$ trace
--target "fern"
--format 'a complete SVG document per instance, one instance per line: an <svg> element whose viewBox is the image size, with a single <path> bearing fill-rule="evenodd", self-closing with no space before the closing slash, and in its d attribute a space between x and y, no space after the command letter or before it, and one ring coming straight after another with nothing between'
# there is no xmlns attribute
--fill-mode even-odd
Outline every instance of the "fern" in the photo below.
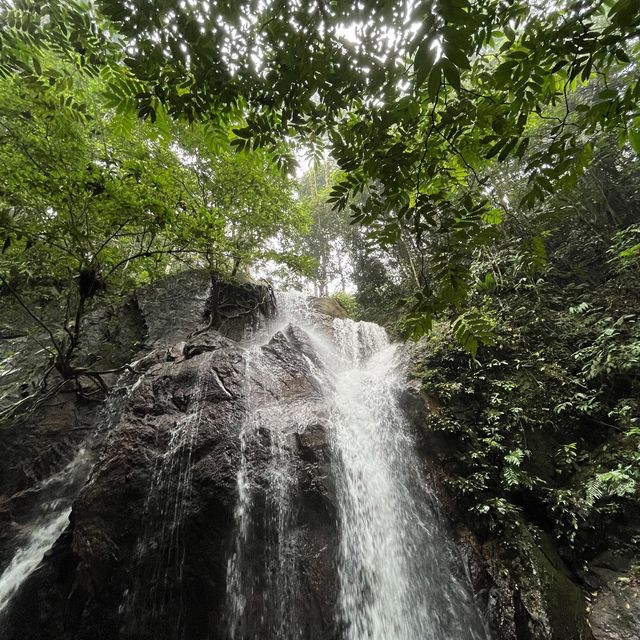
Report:
<svg viewBox="0 0 640 640"><path fill-rule="evenodd" d="M569 307L569 313L573 315L580 315L588 312L593 308L591 304L587 302L583 302L575 306Z"/></svg>
<svg viewBox="0 0 640 640"><path fill-rule="evenodd" d="M593 506L597 501L605 497L622 497L632 495L637 491L637 482L631 473L631 467L624 467L597 474L588 480L585 486L585 499L589 506Z"/></svg>
<svg viewBox="0 0 640 640"><path fill-rule="evenodd" d="M512 467L508 466L503 470L503 475L505 482L508 487L512 487L518 485L520 480L518 472Z"/></svg>
<svg viewBox="0 0 640 640"><path fill-rule="evenodd" d="M512 466L519 467L521 464L524 457L524 452L518 448L505 455L505 462Z"/></svg>
<svg viewBox="0 0 640 640"><path fill-rule="evenodd" d="M637 484L635 478L630 474L631 468L627 467L625 468L620 468L599 474L597 477L605 488L608 495L613 496L621 497L635 493Z"/></svg>
<svg viewBox="0 0 640 640"><path fill-rule="evenodd" d="M618 272L625 270L627 268L638 264L640 260L640 224L635 224L631 225L615 234L613 238L611 246L607 252L610 257L608 261L611 266Z"/></svg>
<svg viewBox="0 0 640 640"><path fill-rule="evenodd" d="M477 310L473 309L458 316L452 325L453 335L457 342L475 358L480 343L489 346L495 344L495 337L494 333L495 321L489 316Z"/></svg>
<svg viewBox="0 0 640 640"><path fill-rule="evenodd" d="M598 475L596 475L587 481L585 488L585 499L588 505L591 506L598 500L603 497L604 493L603 484Z"/></svg>

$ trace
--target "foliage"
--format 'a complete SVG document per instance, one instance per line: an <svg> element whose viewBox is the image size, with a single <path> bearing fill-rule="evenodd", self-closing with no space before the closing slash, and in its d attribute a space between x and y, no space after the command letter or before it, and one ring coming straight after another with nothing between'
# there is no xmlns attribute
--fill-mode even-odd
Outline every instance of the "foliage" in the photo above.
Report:
<svg viewBox="0 0 640 640"><path fill-rule="evenodd" d="M217 270L229 270L234 276L240 267L248 268L259 260L268 258L295 268L305 268L297 265L288 242L289 238L304 233L310 223L307 215L294 200L294 183L278 170L268 155L260 151L249 153L236 153L225 146L212 153L207 142L205 125L195 124L187 128L175 126L174 141L183 160L182 172L189 175L176 178L183 186L183 200L180 205L186 215L180 231L183 235L182 242L199 249L206 257L208 265Z"/></svg>
<svg viewBox="0 0 640 640"><path fill-rule="evenodd" d="M358 321L361 311L355 295L344 292L337 292L331 296L331 297L339 303L347 312L350 318Z"/></svg>
<svg viewBox="0 0 640 640"><path fill-rule="evenodd" d="M588 556L597 553L615 535L629 543L625 530L640 500L640 405L637 400L640 387L639 333L637 317L638 270L618 259L627 246L634 246L640 178L637 163L627 163L626 152L615 152L605 145L600 156L574 189L558 193L533 212L512 211L515 228L491 249L477 253L470 269L477 279L470 302L450 324L442 324L423 345L417 373L426 393L436 398L441 408L430 417L429 428L444 437L452 454L445 462L455 493L472 515L475 528L486 536L500 535L516 544L521 522L553 533L563 545L572 545ZM544 223L571 203L557 230L545 236L545 264L534 267L522 255L530 237L528 217ZM463 351L466 337L454 344L454 332L463 330L462 317L484 313L494 327L488 343L479 343L472 359ZM603 178L603 167L624 166L625 178L617 171ZM601 198L595 206L594 194Z"/></svg>
<svg viewBox="0 0 640 640"><path fill-rule="evenodd" d="M293 186L265 152L239 153L212 143L207 125L141 120L110 108L106 80L83 63L53 48L41 51L38 78L15 72L0 74L0 293L16 301L35 338L51 355L51 365L37 386L44 388L53 370L64 380L89 380L102 388L101 376L76 359L84 316L105 296L115 296L176 270L200 266L231 273L250 268L257 260L268 257L299 269L299 261L287 255L287 236L303 231L308 221L293 198ZM231 131L217 132L228 141Z"/></svg>
<svg viewBox="0 0 640 640"><path fill-rule="evenodd" d="M419 273L419 293L409 306L407 330L414 336L429 328L434 318L462 305L472 287L469 259L473 251L491 244L506 217L504 202L488 180L487 172L498 166L521 161L522 187L518 202L529 209L576 181L591 161L598 136L607 131L636 152L640 149L637 63L640 10L635 0L564 0L539 6L526 0L424 0L402 4L368 0L359 3L285 2L186 3L175 0L156 0L143 12L134 4L102 0L97 8L79 1L57 0L41 3L22 0L3 14L1 69L41 85L52 79L41 61L53 50L74 65L105 77L113 105L123 110L134 109L144 118L160 122L166 115L205 120L214 132L236 123L233 145L240 150L268 148L282 167L292 166L286 141L301 136L317 157L327 142L343 174L329 200L339 208L350 208L353 221L369 227L369 233L383 249L409 233L426 274ZM534 234L526 253L539 268L543 260L541 238Z"/></svg>
<svg viewBox="0 0 640 640"><path fill-rule="evenodd" d="M309 277L313 282L315 296L322 297L328 295L330 290L337 287L344 291L350 278L348 242L351 232L347 216L342 212L333 210L328 201L332 185L336 179L336 174L328 161L311 168L301 179L299 187L299 195L303 207L308 210L311 222L309 229L302 239L302 250L312 259L314 264Z"/></svg>
<svg viewBox="0 0 640 640"><path fill-rule="evenodd" d="M607 254L611 256L609 262L614 269L621 270L637 268L640 262L640 224L633 224L616 233L613 239L612 245Z"/></svg>

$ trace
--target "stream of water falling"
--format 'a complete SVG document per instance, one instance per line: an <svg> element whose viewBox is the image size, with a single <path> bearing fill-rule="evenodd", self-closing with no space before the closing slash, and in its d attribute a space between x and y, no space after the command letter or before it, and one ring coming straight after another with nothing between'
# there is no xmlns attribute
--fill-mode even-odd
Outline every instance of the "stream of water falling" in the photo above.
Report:
<svg viewBox="0 0 640 640"><path fill-rule="evenodd" d="M337 319L334 323L334 341L341 357L333 361L332 372L334 379L333 441L338 469L336 474L341 528L339 569L340 581L339 607L348 640L450 640L478 640L486 638L487 634L463 575L455 575L462 565L446 535L435 501L428 488L408 423L397 399L405 378L396 345L389 344L384 331L376 325Z"/></svg>
<svg viewBox="0 0 640 640"><path fill-rule="evenodd" d="M0 576L0 618L15 593L37 567L68 525L73 501L89 477L93 465L95 452L104 434L108 432L109 427L116 422L125 403L135 387L135 375L127 371L119 378L101 411L98 420L99 427L81 445L72 460L61 469L44 480L32 490L40 497L37 510L18 543L18 546L9 564Z"/></svg>
<svg viewBox="0 0 640 640"><path fill-rule="evenodd" d="M476 605L460 556L448 537L435 500L428 487L410 427L399 404L399 393L406 380L406 368L401 361L398 345L390 344L384 330L375 324L335 319L330 326L318 327L307 298L300 295L279 296L279 319L256 337L264 340L291 322L305 329L321 361L320 367L311 366L330 407L334 475L336 479L340 533L338 568L340 588L337 611L343 640L488 640L489 636ZM280 474L273 476L271 494L279 501L279 518L271 522L278 561L270 570L269 592L263 597L275 600L281 612L281 625L264 635L244 631L248 619L265 615L249 608L256 586L243 568L245 547L252 523L251 466L246 452L262 421L272 427L286 423L288 407L252 395L257 391L249 385L247 391L250 409L241 434L242 461L238 475L238 502L235 513L237 530L236 545L228 566L228 606L231 614L230 639L265 638L276 640L295 640L303 637L295 617L296 565L286 547L292 474L282 438L273 437L273 461ZM258 378L268 379L259 345L250 348L246 366ZM264 530L269 531L269 522L263 522Z"/></svg>
<svg viewBox="0 0 640 640"><path fill-rule="evenodd" d="M282 640L301 637L299 592L294 539L291 535L295 511L293 501L295 490L295 460L286 444L287 439L284 426L291 420L292 406L280 401L274 391L279 383L270 366L269 358L258 344L252 344L245 353L245 393L247 398L246 415L240 430L240 463L237 478L238 497L234 513L236 524L236 537L233 551L227 566L228 633L231 640L254 638L252 629L263 625L272 640ZM269 434L268 450L269 460L264 468L252 460L252 450L260 450L264 434ZM257 546L261 551L259 563L264 569L256 571L256 563L249 559L249 551ZM255 492L258 482L264 486L259 509L261 515L256 517Z"/></svg>

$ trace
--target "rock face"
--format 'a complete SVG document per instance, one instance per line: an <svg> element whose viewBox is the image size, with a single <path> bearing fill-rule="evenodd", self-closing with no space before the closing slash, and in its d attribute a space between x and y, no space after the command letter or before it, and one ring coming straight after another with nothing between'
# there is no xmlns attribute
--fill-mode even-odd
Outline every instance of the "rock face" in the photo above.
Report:
<svg viewBox="0 0 640 640"><path fill-rule="evenodd" d="M207 296L209 282L186 275L152 291L138 292L138 307L147 327L146 347L138 367L144 371L119 404L116 418L110 421L90 477L74 501L69 525L41 564L20 587L0 621L4 640L116 639L155 640L275 637L284 622L299 627L301 636L317 640L335 637L336 557L336 516L326 410L308 359L312 350L303 331L288 326L263 347L246 348L216 330L211 319L212 299L222 297L216 282ZM255 322L255 314L246 312L248 288L224 284L226 297L232 294L235 307L224 307L229 321L218 327L235 338ZM161 319L159 304L178 309L174 323ZM54 406L45 408L42 417L50 426L56 414ZM287 581L289 570L301 577L294 586ZM6 513L15 519L15 494ZM289 614L295 607L305 612L294 620ZM192 292L186 301L176 294L187 289ZM197 281L198 294L185 285ZM241 566L232 559L242 556ZM304 412L295 408L304 402Z"/></svg>
<svg viewBox="0 0 640 640"><path fill-rule="evenodd" d="M230 563L227 632L233 630L238 638L279 637L284 629L290 637L318 639L335 637L335 599L337 592L336 556L337 522L328 425L328 409L305 354L312 350L303 331L290 326L276 334L266 346L252 351L249 356L247 415L243 430L242 474L250 483L236 510L236 526L245 534L237 537Z"/></svg>
<svg viewBox="0 0 640 640"><path fill-rule="evenodd" d="M323 367L316 345L302 329L286 324L261 346L243 340L261 331L260 321L273 315L273 293L263 285L229 282L194 271L138 291L122 305L107 308L87 318L78 361L112 369L134 360L136 372L107 379L114 389L105 410L68 392L60 393L27 423L0 430L0 445L12 463L0 465L0 576L33 527L44 499L56 503L54 477L71 478L61 499L71 509L68 523L65 510L55 544L3 609L0 589L0 636L4 640L248 640L294 637L312 640L340 640L349 633L338 621L340 533L336 486L331 406L318 382ZM469 575L496 640L638 640L638 581L626 566L593 588L599 592L591 607L589 630L582 591L548 542L536 540L535 577L524 587L506 576L503 551L497 541L478 541L461 526L458 531ZM438 459L456 447L455 442L423 428L439 405L416 384L408 384L401 401L417 427L423 455L438 486ZM309 307L320 333L335 338L331 318L345 315L333 302L313 300ZM45 363L20 353L14 363L37 377ZM453 519L462 522L444 491L440 495ZM21 380L14 371L11 386L19 391ZM11 337L15 348L25 337Z"/></svg>
<svg viewBox="0 0 640 640"><path fill-rule="evenodd" d="M77 396L75 392L65 387L25 420L3 425L0 431L0 449L4 462L0 467L0 570L4 569L15 547L22 545L28 525L38 518L38 507L45 499L42 491L51 476L71 462L81 446L98 447L102 437L93 437L102 420L100 404ZM74 364L99 370L116 369L140 356L149 356L154 342L161 337L161 331L154 331L157 309L146 302L150 299L162 299L166 306L189 310L189 318L185 318L181 329L186 332L195 330L201 322L205 302L211 287L211 277L200 272L188 272L138 291L120 303L107 303L90 312L84 320ZM29 336L25 334L0 343L1 352L10 375L2 375L3 394L0 409L32 392L49 365L40 344L46 344L47 336ZM24 327L24 317L10 300L3 301L1 325ZM42 313L51 327L59 326L61 320L54 309L46 308ZM105 382L111 386L116 385L118 374L104 375ZM52 388L57 384L52 375L49 384ZM169 327L181 326L174 321ZM10 335L21 333L8 331Z"/></svg>
<svg viewBox="0 0 640 640"><path fill-rule="evenodd" d="M469 572L495 638L502 640L640 640L640 584L633 568L633 554L622 558L600 557L590 562L587 571L575 571L563 561L550 536L538 529L535 539L524 521L520 521L518 535L522 546L528 550L526 559L506 549L499 538L480 540L467 529L467 514L461 512L446 487L447 471L443 462L460 455L459 440L450 433L429 429L430 422L442 409L442 405L423 388L421 380L409 381L402 395L402 404L418 430L422 451L438 490L439 497L456 529L459 542L466 551Z"/></svg>
<svg viewBox="0 0 640 640"><path fill-rule="evenodd" d="M622 543L616 551L606 551L593 558L584 577L590 588L590 608L589 619L595 640L640 640L640 574L638 570L637 560L632 553L623 551Z"/></svg>
<svg viewBox="0 0 640 640"><path fill-rule="evenodd" d="M596 598L591 608L590 621L595 640L640 640L640 577L635 573L617 576Z"/></svg>

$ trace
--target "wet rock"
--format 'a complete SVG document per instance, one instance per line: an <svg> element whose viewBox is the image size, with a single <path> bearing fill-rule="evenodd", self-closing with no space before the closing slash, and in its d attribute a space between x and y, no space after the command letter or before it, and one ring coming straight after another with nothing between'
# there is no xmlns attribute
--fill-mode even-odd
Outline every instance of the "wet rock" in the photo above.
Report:
<svg viewBox="0 0 640 640"><path fill-rule="evenodd" d="M24 530L37 515L44 497L43 484L45 480L72 460L82 443L93 432L100 407L94 403L79 402L74 392L60 393L53 398L27 423L22 423L0 429L0 450L3 462L0 466L0 574L10 561L17 543L23 536Z"/></svg>
<svg viewBox="0 0 640 640"><path fill-rule="evenodd" d="M314 463L322 463L329 462L330 458L329 445L326 433L327 429L325 425L318 423L311 423L304 428L301 432L296 433L296 439L301 458L307 462Z"/></svg>
<svg viewBox="0 0 640 640"><path fill-rule="evenodd" d="M431 416L436 415L441 411L441 406L437 399L425 392L419 380L410 379L400 392L400 403L407 416L416 426L419 447L429 460L441 460L453 455L457 450L455 438L448 433L430 428L431 424Z"/></svg>
<svg viewBox="0 0 640 640"><path fill-rule="evenodd" d="M235 345L212 357L208 352L183 361L158 364L149 370L129 400L120 421L110 433L90 479L74 504L71 533L63 553L72 558L73 570L66 581L53 579L37 602L18 597L11 619L15 638L62 638L68 626L75 628L73 638L174 638L184 615L189 637L200 637L198 629L207 627L207 619L219 612L225 591L225 558L233 528L233 507L236 488L237 448L233 446L243 417L240 393L242 383L241 354ZM47 603L58 600L74 602L61 621L51 620L46 612ZM24 628L19 620L28 611L42 623ZM188 435L183 440L175 425L181 426ZM205 378L206 382L201 396L196 395ZM201 580L205 566L206 585ZM189 472L189 489L184 483Z"/></svg>
<svg viewBox="0 0 640 640"><path fill-rule="evenodd" d="M525 571L522 579L519 602L522 606L524 618L521 622L520 637L533 639L542 638L550 638L554 640L580 640L592 638L586 618L586 605L582 589L571 579L570 574L547 535L539 532L538 541L528 538L532 568L530 572Z"/></svg>
<svg viewBox="0 0 640 640"><path fill-rule="evenodd" d="M100 403L81 398L68 385L23 420L2 425L0 432L0 450L9 463L0 465L0 496L5 496L5 500L15 493L36 485L73 458L80 444L93 430L100 412ZM83 322L81 336L74 360L75 364L99 371L118 368L131 361L139 350L144 337L145 326L134 298L129 296L120 304L106 304L89 311ZM16 346L16 359L11 365L15 382L27 387L27 393L33 393L48 364L48 358L43 358L44 349L28 337ZM3 376L3 388L10 392L5 399L9 402L17 398L10 393L12 382ZM52 374L48 381L48 388L53 388L61 382ZM102 377L108 385L113 384L118 377L114 375ZM38 341L46 344L47 336L39 336Z"/></svg>
<svg viewBox="0 0 640 640"><path fill-rule="evenodd" d="M204 353L228 347L234 343L216 331L206 331L199 333L195 333L190 336L184 344L183 351L184 356L188 358Z"/></svg>
<svg viewBox="0 0 640 640"><path fill-rule="evenodd" d="M8 614L1 622L5 640L174 640L179 636L195 640L228 639L228 561L238 537L235 509L238 497L237 477L241 459L240 432L251 413L265 409L267 418L256 429L246 456L251 467L252 519L247 537L245 575L253 579L247 610L251 613L257 634L283 623L275 608L264 608L264 594L272 590L278 548L285 548L287 558L294 558L301 577L295 588L303 615L295 621L304 637L318 640L335 637L336 557L337 523L327 424L327 411L310 364L311 348L307 335L290 326L259 351L261 366L252 367L242 346L210 329L177 340L157 334L155 344L165 344L136 365L144 371L107 436L90 478L74 502L69 529L15 596ZM285 532L272 529L279 507L271 487L271 478L281 461L274 458L274 443L280 439L290 474L290 509ZM279 414L268 410L277 398ZM280 542L264 543L275 535Z"/></svg>
<svg viewBox="0 0 640 640"><path fill-rule="evenodd" d="M348 318L349 316L348 312L333 298L324 297L322 298L310 298L310 306L318 313L333 318Z"/></svg>
<svg viewBox="0 0 640 640"><path fill-rule="evenodd" d="M217 330L220 334L237 341L250 336L254 332L262 325L264 321L274 317L277 311L274 291L268 284L251 281L244 281L238 278L230 279L214 273L212 277L211 290L205 306L204 314L208 327Z"/></svg>
<svg viewBox="0 0 640 640"><path fill-rule="evenodd" d="M328 411L305 352L309 348L308 337L298 329L290 327L273 337L248 364L249 383L253 391L249 403L247 421L247 468L251 483L251 518L247 524L246 536L234 554L243 559L234 573L247 603L233 615L233 604L229 624L240 630L241 638L276 637L279 629L285 629L290 636L317 640L336 637L335 614L337 587L336 551L337 535L336 501L328 435Z"/></svg>
<svg viewBox="0 0 640 640"><path fill-rule="evenodd" d="M137 303L147 328L147 341L150 346L171 345L175 344L197 329L202 323L211 289L211 275L205 270L195 270L180 273L157 282L136 292Z"/></svg>
<svg viewBox="0 0 640 640"><path fill-rule="evenodd" d="M0 432L0 448L6 463L0 466L0 573L10 560L16 545L25 540L30 524L38 516L51 477L73 459L80 446L90 441L97 447L100 439L93 436L103 423L100 403L78 397L74 391L63 390L52 397L27 419L13 425L2 425ZM162 305L171 307L171 300L183 313L184 326L194 330L201 322L203 315L188 304L193 290L186 284L194 279L209 284L209 275L200 273L165 280L144 292L139 292L142 305L138 304L137 296L129 296L120 304L107 303L101 298L96 298L83 321L81 336L74 362L80 366L87 366L95 370L116 369L137 357L144 356L136 365L143 369L162 361L161 352L144 355L140 348L146 334L148 322L154 332L152 339L167 344L182 330L180 313L163 313L162 317L171 319L165 328L152 322L157 318L154 314ZM47 358L40 346L29 338L18 338L14 344L2 343L19 358L13 360L12 367L16 388L27 385L30 394L33 381L39 381L47 365ZM13 323L25 321L18 312L14 312L3 302L1 322ZM59 310L46 308L41 314L52 328L60 325ZM64 501L80 489L71 484L64 495ZM117 380L118 374L103 376L109 386ZM48 386L53 387L58 383L52 375ZM9 393L4 399L12 402L16 398ZM35 337L46 344L47 336ZM48 592L54 598L54 588Z"/></svg>
<svg viewBox="0 0 640 640"><path fill-rule="evenodd" d="M544 534L539 534L538 540L534 540L523 523L520 536L526 556L514 556L514 552L504 548L499 540L492 540L480 544L470 531L459 528L460 543L466 551L468 565L474 589L485 613L485 618L496 640L592 640L593 636L588 624L584 595L580 587L570 579L568 571ZM517 574L513 568L522 562Z"/></svg>
<svg viewBox="0 0 640 640"><path fill-rule="evenodd" d="M74 363L78 366L89 367L93 370L102 371L117 368L131 361L140 350L145 339L147 329L145 320L138 305L136 296L128 296L120 305L115 303L103 305L96 304L95 310L88 314L83 322L79 344L75 354ZM102 301L97 298L97 304Z"/></svg>
<svg viewBox="0 0 640 640"><path fill-rule="evenodd" d="M640 640L640 576L637 571L619 574L600 592L596 595L591 607L589 619L595 640Z"/></svg>

